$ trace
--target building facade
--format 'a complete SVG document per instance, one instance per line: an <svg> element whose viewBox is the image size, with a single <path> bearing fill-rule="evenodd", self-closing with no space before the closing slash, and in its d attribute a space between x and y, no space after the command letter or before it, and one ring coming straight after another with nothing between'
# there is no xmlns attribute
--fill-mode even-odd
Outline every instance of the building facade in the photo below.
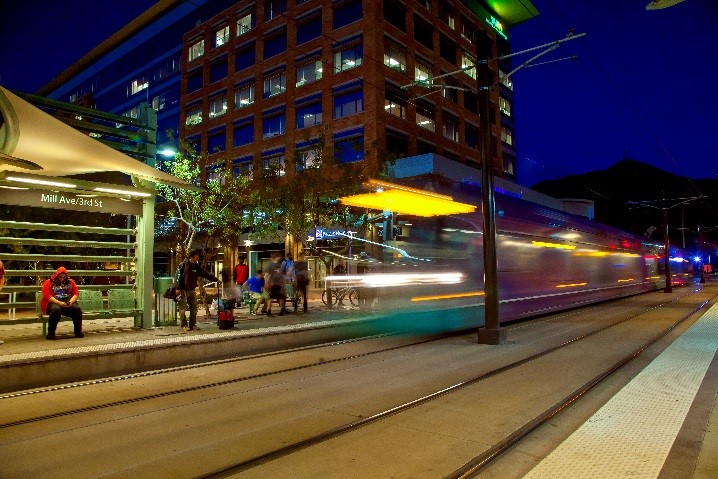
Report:
<svg viewBox="0 0 718 479"><path fill-rule="evenodd" d="M507 4L520 2L481 2L466 0L245 0L233 5L187 32L183 40L181 70L180 138L189 141L206 156L206 175L239 174L278 163L282 172L302 170L313 159L320 144L340 162L376 162L388 157L405 157L432 153L478 169L481 165L480 117L478 107L477 68L491 68L494 79L511 70L508 62L496 61L477 65L478 50L494 58L510 52L506 26L537 14L531 5L518 15L511 9L491 8L489 4ZM512 111L513 89L509 78L491 89L489 118L492 140L487 154L496 171L514 179L516 158Z"/></svg>

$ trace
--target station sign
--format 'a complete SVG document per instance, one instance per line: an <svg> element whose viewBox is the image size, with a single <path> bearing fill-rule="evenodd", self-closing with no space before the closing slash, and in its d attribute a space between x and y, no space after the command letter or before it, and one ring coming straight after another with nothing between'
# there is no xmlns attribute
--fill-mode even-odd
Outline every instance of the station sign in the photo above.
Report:
<svg viewBox="0 0 718 479"><path fill-rule="evenodd" d="M53 209L68 210L79 212L94 212L131 215L142 215L142 200L103 196L99 194L78 194L39 189L30 189L10 187L0 187L1 194L0 204L37 207Z"/></svg>

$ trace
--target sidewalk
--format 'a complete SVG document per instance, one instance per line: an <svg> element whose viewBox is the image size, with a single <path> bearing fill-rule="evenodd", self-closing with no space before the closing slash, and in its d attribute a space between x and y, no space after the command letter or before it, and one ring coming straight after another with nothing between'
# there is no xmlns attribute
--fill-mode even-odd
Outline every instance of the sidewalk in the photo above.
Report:
<svg viewBox="0 0 718 479"><path fill-rule="evenodd" d="M163 326L150 329L135 328L133 317L89 320L83 320L83 330L86 338L79 339L73 338L72 321L60 321L57 330L57 340L53 341L46 340L41 334L42 324L0 324L0 340L5 341L0 346L0 357L13 354L87 346L134 342L161 338L203 335L211 335L226 332L218 329L216 312L207 317L204 308L199 308L196 322L201 331L183 332L178 321L176 326ZM336 307L330 310L322 303L321 299L309 299L307 313L302 312L302 304L294 314L291 304L289 308L289 314L278 316L279 308L275 303L272 308L274 316L258 315L250 315L247 306L234 309L235 326L234 330L244 330L263 329L274 326L284 326L303 323L334 320L359 317L363 314L358 308ZM28 317L34 313L30 311L20 317Z"/></svg>

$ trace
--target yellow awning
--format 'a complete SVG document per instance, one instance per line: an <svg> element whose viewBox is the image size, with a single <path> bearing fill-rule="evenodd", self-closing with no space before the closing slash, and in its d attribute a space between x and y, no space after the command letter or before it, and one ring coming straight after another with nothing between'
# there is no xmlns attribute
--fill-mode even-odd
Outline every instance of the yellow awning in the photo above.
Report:
<svg viewBox="0 0 718 479"><path fill-rule="evenodd" d="M340 202L345 205L384 211L391 211L395 213L429 217L454 214L475 212L476 206L455 201L449 196L420 190L402 185L376 180L370 180L368 184L374 191L369 193L365 193L339 198Z"/></svg>

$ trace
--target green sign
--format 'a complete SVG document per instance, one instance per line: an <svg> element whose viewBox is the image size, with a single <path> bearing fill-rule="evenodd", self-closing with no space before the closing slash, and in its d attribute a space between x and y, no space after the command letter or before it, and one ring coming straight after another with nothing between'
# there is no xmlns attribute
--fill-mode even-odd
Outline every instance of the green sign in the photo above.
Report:
<svg viewBox="0 0 718 479"><path fill-rule="evenodd" d="M507 35L504 32L502 23L497 19L493 16L490 15L484 19L489 26L493 29L501 36L505 39L508 39Z"/></svg>

